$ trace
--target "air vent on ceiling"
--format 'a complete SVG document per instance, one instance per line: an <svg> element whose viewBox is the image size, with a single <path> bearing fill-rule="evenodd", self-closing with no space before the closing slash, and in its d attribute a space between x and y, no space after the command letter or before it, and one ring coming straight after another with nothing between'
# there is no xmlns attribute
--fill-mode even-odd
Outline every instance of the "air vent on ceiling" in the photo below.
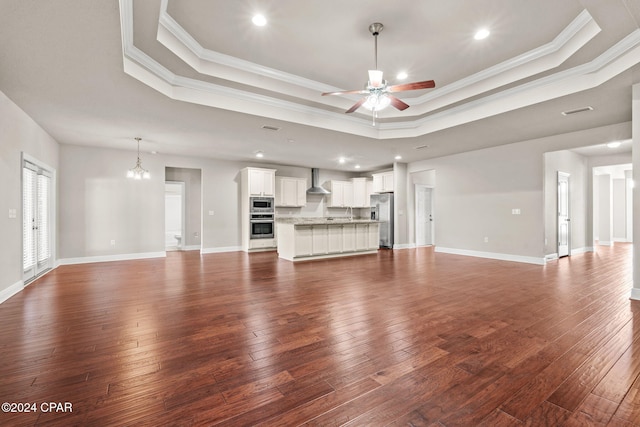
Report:
<svg viewBox="0 0 640 427"><path fill-rule="evenodd" d="M587 106L585 107L579 108L572 110L563 111L561 114L565 116L588 111L593 111L593 107L589 106Z"/></svg>
<svg viewBox="0 0 640 427"><path fill-rule="evenodd" d="M273 131L277 131L281 129L278 127L268 125L264 125L263 124L262 129Z"/></svg>
<svg viewBox="0 0 640 427"><path fill-rule="evenodd" d="M429 145L420 145L422 146L417 146L413 148L416 150L426 149L430 147Z"/></svg>

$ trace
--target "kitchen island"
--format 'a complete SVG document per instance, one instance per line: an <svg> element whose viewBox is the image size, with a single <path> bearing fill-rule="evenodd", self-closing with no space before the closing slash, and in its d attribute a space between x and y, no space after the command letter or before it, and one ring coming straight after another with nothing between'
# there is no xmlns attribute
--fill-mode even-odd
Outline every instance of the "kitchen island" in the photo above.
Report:
<svg viewBox="0 0 640 427"><path fill-rule="evenodd" d="M277 220L277 249L279 257L291 261L298 261L322 258L337 257L376 253L379 247L379 221L364 219L334 218L282 218Z"/></svg>

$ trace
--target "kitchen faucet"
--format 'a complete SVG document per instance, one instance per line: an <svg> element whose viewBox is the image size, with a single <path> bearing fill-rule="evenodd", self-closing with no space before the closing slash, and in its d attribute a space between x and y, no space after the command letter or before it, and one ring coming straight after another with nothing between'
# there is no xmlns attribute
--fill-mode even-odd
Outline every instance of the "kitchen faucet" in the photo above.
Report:
<svg viewBox="0 0 640 427"><path fill-rule="evenodd" d="M350 221L354 220L353 219L353 211L351 206L348 206L346 210L346 215L348 215Z"/></svg>

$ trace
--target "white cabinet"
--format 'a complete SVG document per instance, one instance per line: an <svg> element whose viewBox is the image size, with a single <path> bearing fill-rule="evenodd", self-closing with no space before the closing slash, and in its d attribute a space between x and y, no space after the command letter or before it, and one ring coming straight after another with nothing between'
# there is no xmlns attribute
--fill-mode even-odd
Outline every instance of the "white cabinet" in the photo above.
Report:
<svg viewBox="0 0 640 427"><path fill-rule="evenodd" d="M278 257L293 261L332 257L356 255L366 253L375 253L378 249L379 240L378 231L379 223L346 223L332 224L302 224L280 223L278 238Z"/></svg>
<svg viewBox="0 0 640 427"><path fill-rule="evenodd" d="M345 224L342 226L343 242L342 252L352 252L356 250L356 231L355 224Z"/></svg>
<svg viewBox="0 0 640 427"><path fill-rule="evenodd" d="M275 194L275 203L277 207L299 207L306 206L306 195L307 183L305 178L283 177L275 176L275 185L276 189Z"/></svg>
<svg viewBox="0 0 640 427"><path fill-rule="evenodd" d="M295 256L297 257L308 256L312 255L313 243L312 226L298 226L295 230Z"/></svg>
<svg viewBox="0 0 640 427"><path fill-rule="evenodd" d="M377 193L392 192L394 191L394 178L393 171L386 172L377 174L373 174L373 193Z"/></svg>
<svg viewBox="0 0 640 427"><path fill-rule="evenodd" d="M251 239L248 244L248 248L249 250L254 249L271 249L276 247L275 239Z"/></svg>
<svg viewBox="0 0 640 427"><path fill-rule="evenodd" d="M369 207L370 203L369 197L371 193L367 191L368 183L372 181L363 178L352 178L353 190L353 208L360 208Z"/></svg>
<svg viewBox="0 0 640 427"><path fill-rule="evenodd" d="M335 225L337 226L332 226L328 227L328 253L341 253L343 244L343 227L339 225Z"/></svg>
<svg viewBox="0 0 640 427"><path fill-rule="evenodd" d="M368 250L369 246L369 224L355 224L355 249L358 251Z"/></svg>
<svg viewBox="0 0 640 427"><path fill-rule="evenodd" d="M275 184L275 170L256 168L246 168L248 171L248 182L249 196L274 196Z"/></svg>
<svg viewBox="0 0 640 427"><path fill-rule="evenodd" d="M341 181L332 180L330 183L330 189L331 193L328 198L327 207L349 207L353 206L353 183L346 181Z"/></svg>
<svg viewBox="0 0 640 427"><path fill-rule="evenodd" d="M322 255L328 253L328 226L324 225L314 225L312 228L312 255Z"/></svg>

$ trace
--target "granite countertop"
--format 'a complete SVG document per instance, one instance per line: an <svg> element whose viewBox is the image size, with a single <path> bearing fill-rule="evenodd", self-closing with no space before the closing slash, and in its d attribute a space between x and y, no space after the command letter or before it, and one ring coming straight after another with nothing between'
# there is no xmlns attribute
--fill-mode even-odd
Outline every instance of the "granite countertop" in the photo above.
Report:
<svg viewBox="0 0 640 427"><path fill-rule="evenodd" d="M355 218L351 220L349 218L341 217L311 217L307 218L293 217L286 217L282 218L276 218L277 222L282 224L305 225L320 225L343 224L347 224L354 223L356 224L377 223L380 221L363 218Z"/></svg>

